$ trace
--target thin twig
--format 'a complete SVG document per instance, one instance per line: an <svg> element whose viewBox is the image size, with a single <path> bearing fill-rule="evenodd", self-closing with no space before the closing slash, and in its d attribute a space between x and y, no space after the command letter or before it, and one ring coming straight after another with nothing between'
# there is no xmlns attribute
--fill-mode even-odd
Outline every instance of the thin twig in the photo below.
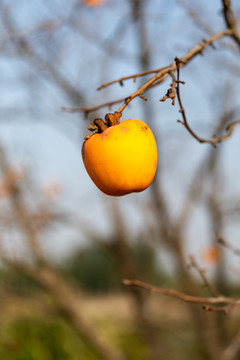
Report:
<svg viewBox="0 0 240 360"><path fill-rule="evenodd" d="M211 297L201 297L189 295L186 294L181 292L174 289L168 289L164 288L156 287L150 284L137 280L123 279L122 281L124 285L131 286L135 286L149 291L152 293L160 294L169 296L177 298L185 302L207 305L227 305L236 306L240 306L240 299L235 299L223 296ZM223 309L226 310L226 307L224 306Z"/></svg>
<svg viewBox="0 0 240 360"><path fill-rule="evenodd" d="M203 310L205 310L207 312L224 312L225 314L229 314L229 311L233 309L233 308L238 305L232 304L228 305L222 306L213 306L205 305L203 306Z"/></svg>
<svg viewBox="0 0 240 360"><path fill-rule="evenodd" d="M152 78L149 81L153 79L155 81L165 74L170 74L170 71L174 71L176 70L176 66L175 62L168 66L157 69L141 72L127 76L102 84L98 89L99 90L103 89L116 83L121 83L122 85L123 81L131 79L135 80L136 78L155 73L156 75ZM183 65L185 65L194 57L198 54L203 52L202 51L209 45L210 45L224 36L231 36L232 32L233 31L229 29L225 29L221 31L202 41L197 45L181 58Z"/></svg>
<svg viewBox="0 0 240 360"><path fill-rule="evenodd" d="M175 75L173 71L171 71L170 74L172 78L172 84L171 84L169 89L168 89L166 94L165 95L165 96L160 99L161 102L166 101L168 98L172 100L172 105L175 105L176 91L176 87L177 81ZM183 81L182 83L184 83Z"/></svg>
<svg viewBox="0 0 240 360"><path fill-rule="evenodd" d="M136 97L142 97L143 93L149 89L155 87L161 83L174 73L177 69L176 63L174 62L168 66L157 69L150 70L141 72L127 76L102 84L97 90L100 90L116 83L118 83L122 86L124 81L132 79L136 81L137 78L145 76L151 74L156 74L152 77L145 83L136 91L125 98L114 101L107 102L93 107L79 107L73 108L63 107L62 110L73 113L76 112L85 112L86 115L91 112L107 106L111 106L123 101L124 101L123 105L116 112L122 112L132 100ZM181 63L181 67L184 66L197 55L202 53L205 48L209 45L211 45L216 41L220 39L225 36L232 36L232 29L225 29L200 42L199 44L192 49L180 59Z"/></svg>
<svg viewBox="0 0 240 360"><path fill-rule="evenodd" d="M200 275L205 285L209 290L212 294L213 296L218 297L222 296L222 295L217 289L210 281L207 277L206 274L205 269L199 267L199 266L196 261L195 257L192 254L190 257L190 261L189 265L197 271Z"/></svg>
<svg viewBox="0 0 240 360"><path fill-rule="evenodd" d="M127 98L123 98L118 100L106 102L92 107L77 107L73 108L69 107L62 107L61 110L67 112L71 113L80 112L84 112L86 117L87 117L89 113L93 112L102 108L107 107L108 107L110 110L113 105L123 102ZM162 78L152 84L146 91L158 85L164 81L169 77L169 74L165 74ZM138 97L145 99L146 102L147 98L142 96L142 95ZM155 72L155 70L152 71Z"/></svg>
<svg viewBox="0 0 240 360"><path fill-rule="evenodd" d="M126 98L124 104L116 111L121 112L122 112L133 99L141 95L150 87L157 81L163 77L163 76L169 74L177 70L177 67L176 62L171 63L168 67L163 68L151 78L142 86L136 91L130 95ZM232 30L230 29L226 29L222 31L221 31L206 39L201 42L180 59L181 67L184 66L198 54L202 52L207 46L212 44L214 41L218 40L224 36L228 36L232 34Z"/></svg>
<svg viewBox="0 0 240 360"><path fill-rule="evenodd" d="M222 0L223 8L223 13L226 25L232 32L232 37L235 41L240 48L240 33L239 35L237 20L234 13L233 8L232 10L231 0Z"/></svg>
<svg viewBox="0 0 240 360"><path fill-rule="evenodd" d="M156 74L152 77L137 90L126 98L124 104L116 111L122 112L130 102L136 97L143 95L143 93L157 82L158 82L164 75L166 79L170 74L172 72L176 71L177 67L175 62L174 62L168 66L158 69L147 71L124 77L112 81L104 84L98 88L101 89L109 86L113 84L118 83L122 84L124 80L133 79L149 74L154 73ZM232 36L232 29L225 29L221 31L202 41L181 58L181 66L184 66L197 55L201 53L207 46L212 44L224 36Z"/></svg>
<svg viewBox="0 0 240 360"><path fill-rule="evenodd" d="M120 103L124 101L125 99L126 98L122 98L117 100L111 101L104 103L91 107L73 107L75 108L69 107L62 107L61 110L67 112L71 113L82 112L84 113L86 117L87 117L90 112L93 112L98 110L104 107L109 107L110 110L112 106Z"/></svg>
<svg viewBox="0 0 240 360"><path fill-rule="evenodd" d="M99 87L97 89L98 91L102 89L107 87L116 83L119 83L122 87L123 85L123 81L130 80L131 78L135 82L137 78L145 76L151 74L157 73L160 71L164 71L162 70L168 69L169 66L165 67L156 69L149 70L141 72L140 72L136 74L131 75L119 78L119 79L108 82L103 84Z"/></svg>
<svg viewBox="0 0 240 360"><path fill-rule="evenodd" d="M179 86L182 81L180 81L180 69L182 60L177 58L175 58L177 69L176 93L180 109L179 112L180 112L182 116L182 120L176 120L183 125L192 136L193 137L200 143L208 143L214 147L216 147L217 144L222 142L226 140L231 137L231 136L234 131L236 125L240 124L240 120L235 121L229 124L226 128L227 133L224 135L218 137L215 135L210 139L206 139L199 136L193 131L188 122L186 115L185 110L182 103L180 92L180 86Z"/></svg>
<svg viewBox="0 0 240 360"><path fill-rule="evenodd" d="M240 256L240 249L236 248L220 236L217 233L216 235L215 234L216 238L216 239L219 244L223 246L229 250L234 254L238 256Z"/></svg>

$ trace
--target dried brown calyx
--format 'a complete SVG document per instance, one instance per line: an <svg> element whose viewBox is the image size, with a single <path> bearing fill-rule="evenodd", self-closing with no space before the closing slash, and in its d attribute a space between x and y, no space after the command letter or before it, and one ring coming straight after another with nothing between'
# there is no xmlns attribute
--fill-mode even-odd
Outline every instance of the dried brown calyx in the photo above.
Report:
<svg viewBox="0 0 240 360"><path fill-rule="evenodd" d="M120 112L115 112L113 113L107 113L105 116L105 121L102 121L104 120L100 118L96 118L93 122L88 128L88 130L92 131L92 134L91 134L84 138L87 139L96 133L102 133L108 128L112 126L117 125L120 123L120 119L122 115Z"/></svg>

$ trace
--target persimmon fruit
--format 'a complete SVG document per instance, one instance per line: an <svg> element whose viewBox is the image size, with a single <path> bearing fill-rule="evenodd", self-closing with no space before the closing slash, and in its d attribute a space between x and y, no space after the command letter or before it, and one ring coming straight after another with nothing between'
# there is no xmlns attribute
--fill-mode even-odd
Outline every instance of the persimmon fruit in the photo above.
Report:
<svg viewBox="0 0 240 360"><path fill-rule="evenodd" d="M155 175L157 164L157 148L154 136L147 124L140 120L134 119L128 119L121 122L119 120L120 116L118 112L114 114L107 114L104 121L100 119L96 119L93 126L89 128L91 130L96 129L96 133L89 136L84 140L82 147L82 156L85 167L90 177L95 184L103 193L113 196L120 196L135 192L140 192L146 189L151 183ZM99 121L101 126L99 132ZM118 116L115 122L116 114ZM114 119L113 123L110 121Z"/></svg>
<svg viewBox="0 0 240 360"><path fill-rule="evenodd" d="M82 1L85 6L94 7L100 6L104 4L105 2L105 0L82 0Z"/></svg>

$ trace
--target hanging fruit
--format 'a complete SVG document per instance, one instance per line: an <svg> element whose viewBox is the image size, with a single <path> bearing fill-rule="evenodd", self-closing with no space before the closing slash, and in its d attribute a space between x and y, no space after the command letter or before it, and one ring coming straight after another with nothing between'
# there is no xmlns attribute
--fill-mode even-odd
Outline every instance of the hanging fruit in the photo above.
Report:
<svg viewBox="0 0 240 360"><path fill-rule="evenodd" d="M104 121L101 119L95 119L89 129L96 132L85 138L82 147L82 156L85 167L90 177L97 187L107 195L120 196L135 192L140 192L146 189L152 182L156 171L157 163L157 148L154 136L147 124L140 120L132 119L128 119L120 122L120 118L121 114L117 112L113 114L107 114Z"/></svg>

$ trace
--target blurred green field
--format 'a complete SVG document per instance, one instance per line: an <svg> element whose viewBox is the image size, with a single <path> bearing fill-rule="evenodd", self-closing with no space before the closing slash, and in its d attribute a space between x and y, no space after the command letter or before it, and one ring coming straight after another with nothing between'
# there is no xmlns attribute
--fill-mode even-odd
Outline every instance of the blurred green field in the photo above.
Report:
<svg viewBox="0 0 240 360"><path fill-rule="evenodd" d="M198 305L189 306L185 303L175 298L148 293L143 290L138 290L146 295L144 302L144 317L148 320L147 325L142 323L136 310L136 303L128 288L121 284L121 276L114 260L98 247L92 246L76 252L57 268L60 275L75 289L77 302L84 321L109 344L122 352L127 360L151 360L146 334L156 337L159 347L158 351L162 359L181 360L201 360L206 359L202 345L204 341L201 336L210 339L214 347L222 339L217 339L221 334L220 328L227 344L238 330L240 311L236 308L228 315L213 312L207 313ZM32 279L12 268L4 268L0 274L0 290L1 300L0 323L0 360L104 360L79 332L75 331L73 324L69 323L63 313L59 311L49 293ZM136 264L138 264L142 280L150 279L152 283L165 288L177 288L177 282L165 274L160 265L156 260L156 254L151 247L145 245L132 249ZM193 307L197 312L198 321L204 323L204 332L200 331L192 317ZM209 296L200 283L196 285L204 295ZM239 293L238 289L231 289L231 295L234 296L234 292ZM142 256L150 260L142 262ZM147 328L150 323L152 328Z"/></svg>
<svg viewBox="0 0 240 360"><path fill-rule="evenodd" d="M27 298L16 296L2 296L0 322L1 320L0 359L7 360L77 360L81 359L92 360L101 360L102 358L55 312L50 299L44 294ZM138 360L148 359L147 347L144 343L143 336L135 326L133 305L127 295L114 293L106 295L80 295L79 306L84 307L84 315L99 333L109 342L122 350L127 359ZM155 331L159 337L159 343L164 344L166 359L203 359L202 349L197 346L194 339L192 322L190 320L189 314L184 303L174 299L150 295L148 300L150 312L146 315L152 319L156 325ZM199 306L199 310L209 323L209 337L213 329L215 314L205 314ZM237 325L234 320L236 314L231 314L230 318L234 329Z"/></svg>

